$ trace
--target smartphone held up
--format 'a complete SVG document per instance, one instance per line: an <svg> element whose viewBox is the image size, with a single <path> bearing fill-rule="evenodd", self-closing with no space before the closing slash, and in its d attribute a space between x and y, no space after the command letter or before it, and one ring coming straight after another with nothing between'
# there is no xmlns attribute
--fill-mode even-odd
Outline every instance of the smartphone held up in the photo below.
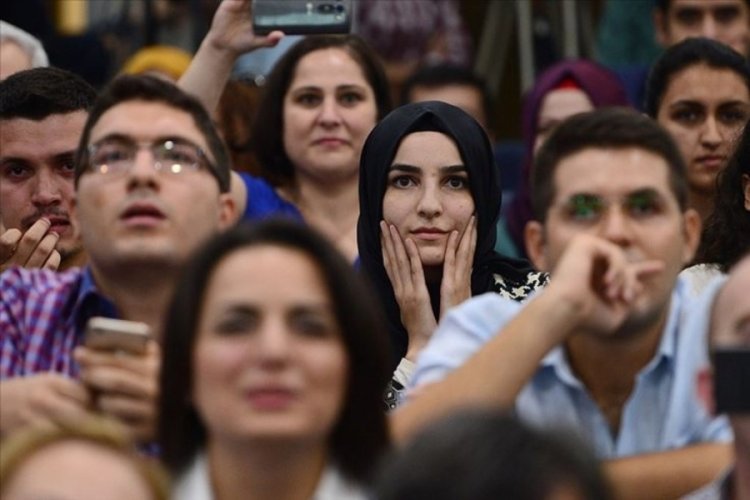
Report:
<svg viewBox="0 0 750 500"><path fill-rule="evenodd" d="M352 0L252 0L253 29L256 34L264 35L276 30L280 30L287 34L328 34L349 33L351 29L352 10L353 6Z"/></svg>

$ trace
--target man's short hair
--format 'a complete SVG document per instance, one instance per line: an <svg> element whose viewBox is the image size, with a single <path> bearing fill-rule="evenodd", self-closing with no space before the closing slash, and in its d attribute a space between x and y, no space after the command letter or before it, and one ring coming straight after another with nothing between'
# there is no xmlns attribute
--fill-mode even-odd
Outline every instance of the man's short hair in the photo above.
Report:
<svg viewBox="0 0 750 500"><path fill-rule="evenodd" d="M469 68L451 63L440 63L424 66L416 70L403 84L400 96L400 105L412 103L411 94L414 89L420 87L431 89L452 85L470 86L480 92L482 109L489 128L492 128L493 120L493 103L485 81Z"/></svg>
<svg viewBox="0 0 750 500"><path fill-rule="evenodd" d="M117 78L104 88L91 110L83 131L76 155L75 166L75 185L88 167L88 148L91 131L104 113L111 108L122 103L132 101L141 101L161 103L189 114L207 142L213 161L209 172L217 179L221 193L229 192L230 183L230 162L225 146L214 126L211 118L200 102L171 83L150 76L140 75L125 75Z"/></svg>
<svg viewBox="0 0 750 500"><path fill-rule="evenodd" d="M537 153L532 171L532 205L536 220L544 222L555 195L555 171L563 160L586 149L622 149L635 148L650 152L665 160L668 166L670 187L676 198L679 206L682 210L686 210L688 189L685 163L677 147L668 133L652 119L635 111L624 108L604 108L575 115L562 123L550 136Z"/></svg>
<svg viewBox="0 0 750 500"><path fill-rule="evenodd" d="M377 498L381 500L395 500L418 499L443 500L463 499L484 500L509 498L515 500L535 500L555 497L555 492L562 490L575 492L575 498L587 500L606 500L612 496L595 458L588 449L573 436L533 428L507 414L474 408L462 410L432 422L419 432L411 441L384 460L375 489Z"/></svg>
<svg viewBox="0 0 750 500"><path fill-rule="evenodd" d="M97 94L94 88L78 75L62 69L51 67L39 67L15 73L4 80L0 81L0 120L8 120L18 118L40 121L52 115L72 113L78 111L88 111L95 101Z"/></svg>
<svg viewBox="0 0 750 500"><path fill-rule="evenodd" d="M746 59L730 47L711 39L705 38L688 38L667 49L654 64L649 74L646 88L645 109L649 116L656 117L667 89L674 75L688 67L701 64L717 70L726 69L734 72L741 78L750 91L750 67Z"/></svg>

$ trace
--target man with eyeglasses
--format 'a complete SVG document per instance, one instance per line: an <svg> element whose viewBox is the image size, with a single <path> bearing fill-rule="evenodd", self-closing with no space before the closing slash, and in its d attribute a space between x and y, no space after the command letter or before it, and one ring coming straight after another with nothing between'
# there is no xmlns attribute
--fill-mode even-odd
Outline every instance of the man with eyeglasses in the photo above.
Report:
<svg viewBox="0 0 750 500"><path fill-rule="evenodd" d="M0 432L4 434L31 423L53 423L82 417L92 412L107 414L120 421L140 443L153 439L161 325L176 277L193 251L205 240L235 221L235 209L229 193L229 164L227 154L208 114L197 101L170 84L150 77L121 77L109 85L96 101L85 124L75 163L75 195L70 212L78 224L90 264L64 273L15 267L0 275L0 400ZM127 354L82 347L86 323L95 315L147 323L152 333L144 354Z"/></svg>
<svg viewBox="0 0 750 500"><path fill-rule="evenodd" d="M574 116L556 129L535 158L532 185L535 219L525 227L527 251L537 269L552 272L549 286L524 304L513 304L491 293L471 299L447 314L418 360L410 398L392 419L396 436L403 439L437 416L459 407L476 405L512 408L523 421L548 429L559 429L579 435L603 461L618 498L676 498L708 482L728 464L731 432L725 419L713 417L703 408L694 391L695 374L707 364L706 331L685 329L695 298L677 278L682 267L691 260L699 239L701 221L696 211L688 209L685 164L668 134L649 118L628 110L606 109Z"/></svg>

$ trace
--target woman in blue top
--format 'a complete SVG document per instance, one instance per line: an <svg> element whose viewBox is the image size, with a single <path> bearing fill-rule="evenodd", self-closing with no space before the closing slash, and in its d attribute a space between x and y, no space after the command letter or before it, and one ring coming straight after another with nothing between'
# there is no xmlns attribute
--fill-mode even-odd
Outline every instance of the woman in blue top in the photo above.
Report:
<svg viewBox="0 0 750 500"><path fill-rule="evenodd" d="M327 237L351 262L357 257L356 226L359 211L358 188L360 151L368 133L389 110L390 100L387 82L383 69L373 51L357 36L316 35L305 38L293 46L279 59L267 79L257 112L250 140L261 166L260 176L234 173L231 190L243 219L255 219L282 214L304 221ZM218 7L210 28L188 70L179 83L182 88L199 97L208 110L215 109L235 61L242 54L263 47L274 46L284 35L280 30L261 37L253 32L249 0L223 0Z"/></svg>
<svg viewBox="0 0 750 500"><path fill-rule="evenodd" d="M378 120L387 113L390 104L386 80L382 69L370 49L356 36L310 36L298 42L278 61L268 78L251 137L261 168L261 178L244 173L237 174L234 180L243 180L233 187L245 219L256 219L281 213L303 220L329 238L351 262L357 257L356 226L359 211L358 188L360 152L365 139Z"/></svg>

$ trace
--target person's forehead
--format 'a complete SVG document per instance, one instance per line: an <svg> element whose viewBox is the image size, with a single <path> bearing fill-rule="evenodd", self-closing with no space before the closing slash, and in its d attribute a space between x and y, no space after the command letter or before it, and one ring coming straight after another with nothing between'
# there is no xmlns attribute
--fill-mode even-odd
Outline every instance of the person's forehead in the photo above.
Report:
<svg viewBox="0 0 750 500"><path fill-rule="evenodd" d="M545 119L552 120L563 120L575 114L592 110L594 109L594 105L588 95L582 89L554 89L547 93L544 97L539 108L538 117L539 122Z"/></svg>
<svg viewBox="0 0 750 500"><path fill-rule="evenodd" d="M94 143L103 138L112 135L124 135L138 141L166 137L180 137L188 140L207 150L207 141L203 134L198 128L192 116L186 111L171 106L164 102L134 100L120 103L105 111L91 130L89 143Z"/></svg>
<svg viewBox="0 0 750 500"><path fill-rule="evenodd" d="M728 7L738 7L742 10L747 12L748 6L746 0L671 0L669 8L672 13L676 12L683 9L698 10L704 12L709 12Z"/></svg>
<svg viewBox="0 0 750 500"><path fill-rule="evenodd" d="M41 159L68 153L75 152L87 118L87 111L80 110L68 113L54 114L40 120L34 120L23 118L15 118L0 121L1 132L0 137L0 155L4 158L8 157L34 159Z"/></svg>
<svg viewBox="0 0 750 500"><path fill-rule="evenodd" d="M426 86L418 85L413 88L410 93L410 100L414 102L434 100L444 102L458 107L465 111L482 124L486 124L486 117L484 116L483 97L481 91L473 85L461 83L453 83L449 84L436 86Z"/></svg>
<svg viewBox="0 0 750 500"><path fill-rule="evenodd" d="M290 83L290 90L298 87L313 86L341 86L352 85L370 87L363 70L358 61L347 51L342 48L332 47L331 48L319 49L304 55L297 63L294 69Z"/></svg>
<svg viewBox="0 0 750 500"><path fill-rule="evenodd" d="M554 174L555 191L557 199L564 199L576 193L585 193L603 195L624 195L641 189L652 189L666 196L672 196L669 183L669 167L665 159L650 151L635 147L623 148L587 148L562 159L558 164Z"/></svg>
<svg viewBox="0 0 750 500"><path fill-rule="evenodd" d="M32 64L31 57L25 49L11 39L3 39L0 43L0 57L3 62L0 68L0 79L4 79L13 74L31 68Z"/></svg>
<svg viewBox="0 0 750 500"><path fill-rule="evenodd" d="M729 93L742 92L742 95L735 97L747 99L748 87L742 76L732 69L727 67L713 67L703 62L697 62L697 63L689 65L673 74L670 78L666 90L666 94L670 94L670 90L678 90L682 93L689 93L702 83L706 86L710 87L717 93L721 95Z"/></svg>

